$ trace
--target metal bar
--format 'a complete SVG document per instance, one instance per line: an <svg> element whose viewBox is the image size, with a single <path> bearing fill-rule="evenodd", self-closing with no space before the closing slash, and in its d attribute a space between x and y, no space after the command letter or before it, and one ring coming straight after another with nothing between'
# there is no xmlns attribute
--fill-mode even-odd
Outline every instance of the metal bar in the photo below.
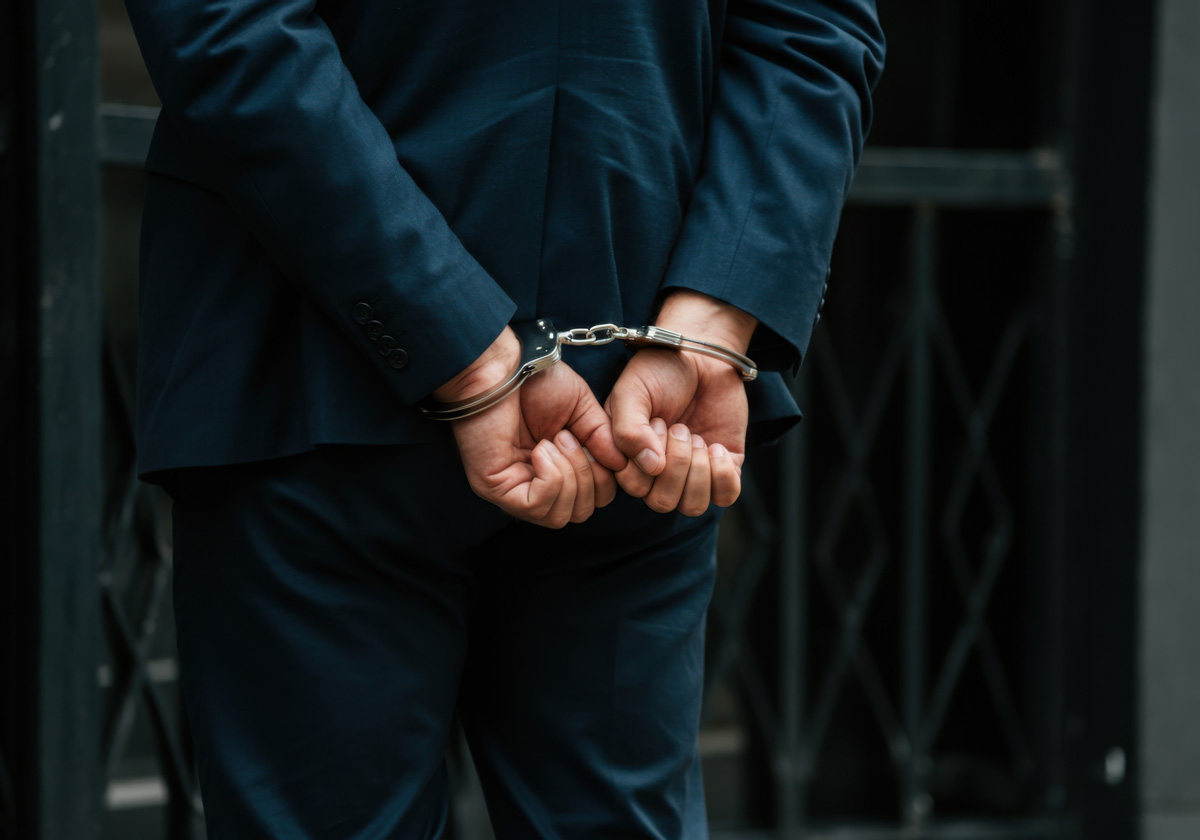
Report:
<svg viewBox="0 0 1200 840"><path fill-rule="evenodd" d="M974 597L975 576L967 560L967 550L958 531L973 481L977 481L985 493L996 521L993 527L993 543L1001 534L1005 535L1005 552L1011 547L1011 536L1014 528L1013 514L988 445L987 433L1008 385L1028 332L1028 317L1023 307L1011 318L997 347L982 393L976 402L972 398L966 374L951 337L944 311L935 303L933 334L945 372L948 389L956 405L967 436L949 491L942 521L942 535L957 588L965 605ZM1034 763L1021 720L991 632L986 622L981 622L975 646L984 677L991 691L1002 730L1009 744L1018 778L1028 781L1032 776ZM936 738L936 726L929 737Z"/></svg>
<svg viewBox="0 0 1200 840"><path fill-rule="evenodd" d="M159 112L159 108L105 103L98 108L100 123L99 154L101 163L116 166L141 167L145 161Z"/></svg>
<svg viewBox="0 0 1200 840"><path fill-rule="evenodd" d="M929 763L926 744L920 739L927 667L927 605L929 489L932 382L931 319L934 284L937 211L925 201L917 206L912 228L911 302L913 323L908 370L907 408L908 420L905 466L903 574L904 598L902 606L902 677L901 710L904 728L913 747L902 770L901 813L909 828L918 831L929 815L932 806L927 792Z"/></svg>
<svg viewBox="0 0 1200 840"><path fill-rule="evenodd" d="M882 537L882 514L871 480L865 473L867 459L875 442L889 397L904 360L904 352L912 326L910 317L894 330L875 375L860 418L856 417L831 343L822 332L816 335L818 367L825 387L824 396L847 455L847 464L843 467L831 493L820 531L816 535L812 556L826 595L840 617L839 646L851 643L848 633L855 632L861 618L857 614L869 606L870 581L866 576L887 560L887 546ZM862 509L875 536L874 551L852 600L834 567L834 547L856 500L861 495ZM857 673L878 722L886 737L894 760L909 753L909 740L891 706L869 647L846 652ZM807 768L815 762L824 733L827 706L835 699L845 672L840 653L816 683L819 687L804 744Z"/></svg>
<svg viewBox="0 0 1200 840"><path fill-rule="evenodd" d="M805 840L1065 840L1075 836L1076 827L1069 821L1050 819L1003 821L952 821L932 823L918 831L891 825L852 824L813 825L805 834ZM773 830L735 829L711 831L711 840L777 840L778 835Z"/></svg>
<svg viewBox="0 0 1200 840"><path fill-rule="evenodd" d="M119 599L114 596L110 573L106 571L100 575L100 596L105 609L103 614L114 631L110 633L115 673L120 673L118 662L128 659L129 677L115 687L112 720L102 726L103 771L105 780L114 776L133 730L143 681L146 677L145 663L149 655L150 639L139 639L125 627ZM122 478L120 514L116 518L113 557L121 557L136 552L133 541L133 519L137 489L137 480L132 465Z"/></svg>
<svg viewBox="0 0 1200 840"><path fill-rule="evenodd" d="M1069 204L1063 202L1054 210L1049 233L1051 266L1039 298L1034 373L1034 401L1038 413L1030 418L1031 456L1029 515L1032 531L1043 536L1034 547L1033 561L1046 572L1037 589L1046 633L1039 635L1040 656L1034 682L1045 687L1039 694L1043 701L1040 728L1045 793L1044 806L1052 813L1061 813L1066 806L1068 793L1066 742L1067 691L1066 676L1069 602L1066 570L1067 542L1066 524L1067 494L1066 452L1068 438L1067 363L1069 311L1068 283L1074 250L1074 232Z"/></svg>
<svg viewBox="0 0 1200 840"><path fill-rule="evenodd" d="M1089 0L1064 0L1059 15L1060 58L1052 134L1072 187L1052 207L1052 243L1054 260L1042 302L1045 307L1041 329L1042 365L1038 365L1038 386L1045 401L1045 434L1034 439L1043 442L1033 456L1044 458L1043 487L1033 501L1046 503L1034 513L1034 522L1045 525L1041 559L1046 562L1047 642L1046 658L1039 675L1047 676L1043 730L1045 747L1046 805L1053 815L1083 811L1077 775L1086 771L1078 757L1080 719L1077 689L1071 688L1079 677L1077 668L1067 675L1071 660L1079 654L1084 630L1079 597L1071 598L1069 506L1070 483L1068 455L1071 436L1070 357L1071 290L1077 245L1075 181L1084 66L1084 24Z"/></svg>
<svg viewBox="0 0 1200 840"><path fill-rule="evenodd" d="M0 838L19 837L28 815L22 797L29 780L34 751L27 724L36 706L27 689L34 672L34 655L24 638L37 615L30 607L34 591L35 546L29 523L35 518L27 480L33 469L30 446L12 444L31 440L36 428L31 371L37 342L32 338L29 272L30 250L16 220L28 218L30 209L28 168L13 165L24 150L27 132L18 137L12 127L25 112L21 98L28 93L17 77L26 64L21 11L14 3L0 3L0 277L0 374L0 441L10 442L0 449L0 533L7 562L0 562L0 714Z"/></svg>
<svg viewBox="0 0 1200 840"><path fill-rule="evenodd" d="M856 416L850 395L842 381L834 349L828 341L822 341L817 363L827 386L824 396L839 436L846 450L847 461L831 495L826 514L814 548L817 559L830 557L862 484L867 483L866 464L876 440L892 389L902 367L911 323L907 322L890 337L860 416Z"/></svg>
<svg viewBox="0 0 1200 840"><path fill-rule="evenodd" d="M856 205L906 205L924 201L940 205L973 206L1045 206L1065 189L1059 153L1048 149L1029 151L971 151L950 149L878 148L865 149L848 201ZM138 167L145 161L159 108L106 103L100 106L100 161L106 165Z"/></svg>
<svg viewBox="0 0 1200 840"><path fill-rule="evenodd" d="M903 732L897 733L899 723L890 707L882 676L862 638L862 631L881 576L887 564L887 548L880 546L871 553L865 568L855 585L853 595L847 595L830 564L822 561L817 564L830 598L838 612L841 624L837 649L821 683L821 691L814 701L806 747L813 763L820 752L822 741L828 730L846 676L852 667L857 675L881 730L885 735L894 760L909 754L908 739Z"/></svg>
<svg viewBox="0 0 1200 840"><path fill-rule="evenodd" d="M955 99L959 78L956 65L960 13L958 0L939 0L936 17L936 29L935 42L929 46L935 51L935 62L936 72L932 81L931 97L934 104L931 131L933 142L939 146L951 145L955 113Z"/></svg>
<svg viewBox="0 0 1200 840"><path fill-rule="evenodd" d="M804 821L804 792L800 782L808 777L802 755L806 658L805 617L802 613L806 605L806 572L805 535L807 531L807 515L805 491L807 443L806 427L802 425L789 433L781 443L782 474L781 478L780 523L780 699L783 761L778 775L777 814L779 836L787 840L798 837ZM792 387L798 402L803 403L808 381L808 376L802 376Z"/></svg>
<svg viewBox="0 0 1200 840"><path fill-rule="evenodd" d="M1068 804L1080 815L1082 835L1091 840L1127 840L1138 836L1139 774L1137 699L1138 585L1142 472L1144 347L1148 172L1153 85L1156 3L1105 2L1081 4L1078 95L1073 112L1078 131L1073 132L1075 256L1068 284L1067 420L1065 528L1068 647L1066 659Z"/></svg>
<svg viewBox="0 0 1200 840"><path fill-rule="evenodd" d="M973 583L974 587L965 603L967 614L966 620L953 639L937 681L932 691L925 727L918 737L918 747L923 752L927 752L936 738L948 711L953 693L963 673L966 661L979 636L987 604L1002 567L1011 535L1006 532L989 540L985 552L984 565Z"/></svg>
<svg viewBox="0 0 1200 840"><path fill-rule="evenodd" d="M97 164L97 16L95 0L55 0L31 4L33 50L29 76L35 85L32 114L37 239L35 272L37 399L40 432L37 445L39 589L36 745L37 779L32 830L35 838L85 840L100 835L101 791L98 729L99 691L95 677L98 659L99 613L96 582L101 540L101 301L99 275L99 174Z"/></svg>
<svg viewBox="0 0 1200 840"><path fill-rule="evenodd" d="M970 151L945 149L867 148L849 195L849 203L860 205L905 205L927 202L941 206L1046 206L1066 189L1059 153L1048 149L1028 151Z"/></svg>

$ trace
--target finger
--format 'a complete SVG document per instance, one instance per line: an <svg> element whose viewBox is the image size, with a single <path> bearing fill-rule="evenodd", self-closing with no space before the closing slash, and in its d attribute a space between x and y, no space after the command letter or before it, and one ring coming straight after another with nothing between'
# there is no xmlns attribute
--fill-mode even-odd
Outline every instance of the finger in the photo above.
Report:
<svg viewBox="0 0 1200 840"><path fill-rule="evenodd" d="M503 509L521 519L540 524L549 514L553 505L563 492L564 477L552 453L557 453L557 449L548 441L541 441L533 448L531 460L535 475L529 485L524 498L515 504L501 505Z"/></svg>
<svg viewBox="0 0 1200 840"><path fill-rule="evenodd" d="M615 477L617 483L624 492L636 498L645 498L653 487L655 479L641 470L634 461L629 461L626 467L616 472Z"/></svg>
<svg viewBox="0 0 1200 840"><path fill-rule="evenodd" d="M555 445L568 461L574 474L577 490L569 521L574 522L582 522L589 518L595 509L595 500L592 464L586 451L569 431L564 429L555 436Z"/></svg>
<svg viewBox="0 0 1200 840"><path fill-rule="evenodd" d="M616 479L612 471L598 463L586 449L591 466L594 488L595 508L602 508L611 503L615 498L618 488Z"/></svg>
<svg viewBox="0 0 1200 840"><path fill-rule="evenodd" d="M578 484L575 471L569 459L554 445L548 442L544 442L551 457L562 476L562 485L558 496L553 502L546 516L537 524L556 529L564 527L571 519L578 490Z"/></svg>
<svg viewBox="0 0 1200 840"><path fill-rule="evenodd" d="M664 419L660 417L653 417L650 422L650 426L652 430L657 436L665 452L667 443L668 427Z"/></svg>
<svg viewBox="0 0 1200 840"><path fill-rule="evenodd" d="M710 457L706 444L699 435L692 435L692 458L678 510L685 515L693 517L702 515L708 509L711 498L711 480Z"/></svg>
<svg viewBox="0 0 1200 840"><path fill-rule="evenodd" d="M645 499L647 505L656 512L663 513L675 510L679 504L692 459L691 433L684 424L675 424L670 427L667 437L665 459L666 465L661 474L655 478L653 487Z"/></svg>
<svg viewBox="0 0 1200 840"><path fill-rule="evenodd" d="M627 462L627 466L616 473L616 481L624 492L636 498L645 498L653 488L655 480L653 476L646 473L638 466L636 462L631 460ZM667 427L665 421L657 417L650 420L650 429L659 441L661 448L665 453L667 438Z"/></svg>
<svg viewBox="0 0 1200 840"><path fill-rule="evenodd" d="M608 414L596 399L587 383L581 377L575 376L576 382L579 392L575 409L567 427L577 440L581 442L595 459L610 470L618 470L623 468L628 460L626 456L617 446L613 436L611 420Z"/></svg>
<svg viewBox="0 0 1200 840"><path fill-rule="evenodd" d="M646 475L658 475L665 465L663 443L650 426L651 410L650 396L644 384L638 379L627 380L623 378L617 382L607 401L614 441L619 450L636 464Z"/></svg>
<svg viewBox="0 0 1200 840"><path fill-rule="evenodd" d="M575 426L571 427L577 438L581 440L595 459L605 467L611 471L619 470L625 467L629 460L616 444L611 423L607 422L608 415L604 414L606 422L598 427L588 436L580 437Z"/></svg>
<svg viewBox="0 0 1200 840"><path fill-rule="evenodd" d="M660 417L653 417L650 422L650 427L652 431L657 437L660 449L665 454L668 441L668 427L666 422ZM646 473L651 475L654 473Z"/></svg>
<svg viewBox="0 0 1200 840"><path fill-rule="evenodd" d="M711 472L712 503L722 507L727 507L735 502L740 494L741 486L741 481L739 464L735 463L735 456L719 443L714 443L709 448Z"/></svg>

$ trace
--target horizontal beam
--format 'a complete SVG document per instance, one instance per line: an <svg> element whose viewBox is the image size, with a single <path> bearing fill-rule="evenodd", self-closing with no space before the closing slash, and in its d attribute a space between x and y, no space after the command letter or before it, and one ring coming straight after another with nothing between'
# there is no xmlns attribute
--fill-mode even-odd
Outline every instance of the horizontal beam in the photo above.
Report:
<svg viewBox="0 0 1200 840"><path fill-rule="evenodd" d="M144 164L159 111L156 107L124 105L105 103L99 106L100 129L99 146L99 157L102 164L115 166L140 168Z"/></svg>
<svg viewBox="0 0 1200 840"><path fill-rule="evenodd" d="M849 204L886 206L909 205L925 202L940 206L991 207L1052 205L1066 198L1068 184L1060 156L1051 149L1015 151L870 147L866 149L849 197Z"/></svg>
<svg viewBox="0 0 1200 840"><path fill-rule="evenodd" d="M807 825L802 833L804 840L1066 840L1076 835L1072 823L1054 819L1030 819L1032 820L958 821L933 822L919 829L910 827L847 823L826 824L817 822ZM771 829L724 830L712 829L711 840L779 840L779 831Z"/></svg>
<svg viewBox="0 0 1200 840"><path fill-rule="evenodd" d="M1066 180L1059 156L1051 150L1005 151L871 147L865 150L848 202L862 206L897 206L925 202L945 206L999 207L1050 205L1066 194ZM144 162L159 109L150 107L108 104L100 105L100 162L115 166L138 167Z"/></svg>

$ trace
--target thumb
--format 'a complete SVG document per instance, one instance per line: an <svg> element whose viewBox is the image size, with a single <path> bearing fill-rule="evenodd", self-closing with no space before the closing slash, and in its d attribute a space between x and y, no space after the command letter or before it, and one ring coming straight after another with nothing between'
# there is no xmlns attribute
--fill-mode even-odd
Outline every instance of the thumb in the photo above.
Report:
<svg viewBox="0 0 1200 840"><path fill-rule="evenodd" d="M585 382L580 378L577 404L567 427L601 466L613 471L623 469L627 464L627 457L617 446L614 439L611 419Z"/></svg>
<svg viewBox="0 0 1200 840"><path fill-rule="evenodd" d="M607 407L612 420L612 433L616 447L636 464L643 473L653 476L660 474L665 467L665 449L663 440L650 425L652 407L649 393L639 381L629 381L623 376L614 387L607 401Z"/></svg>

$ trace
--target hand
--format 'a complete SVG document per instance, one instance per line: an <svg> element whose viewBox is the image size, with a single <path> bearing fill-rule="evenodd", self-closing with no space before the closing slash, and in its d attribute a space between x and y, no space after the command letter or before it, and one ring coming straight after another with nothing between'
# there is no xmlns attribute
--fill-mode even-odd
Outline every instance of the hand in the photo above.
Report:
<svg viewBox="0 0 1200 840"><path fill-rule="evenodd" d="M739 374L726 363L694 354L664 349L643 349L632 358L616 384L605 407L611 412L616 446L631 459L615 476L623 491L643 499L654 511L665 512L677 509L689 517L704 514L710 503L724 507L732 504L740 493L748 410L744 386Z"/></svg>
<svg viewBox="0 0 1200 840"><path fill-rule="evenodd" d="M519 519L552 528L586 520L596 508L605 506L615 497L616 485L612 472L625 466L626 459L614 443L609 418L593 395L587 383L562 361L529 379L517 394L474 416L451 423L468 481L476 494ZM519 342L508 328L471 367L433 394L440 401L457 401L491 389L509 376L520 358Z"/></svg>
<svg viewBox="0 0 1200 840"><path fill-rule="evenodd" d="M678 510L686 515L699 516L712 504L728 507L740 494L748 411L744 384L738 372L727 363L695 353L653 348L640 350L628 363L607 401L617 447L631 460L615 477L623 490L644 500L655 512ZM690 336L704 338L743 352L757 323L750 315L705 295L680 290L668 296L655 323Z"/></svg>

